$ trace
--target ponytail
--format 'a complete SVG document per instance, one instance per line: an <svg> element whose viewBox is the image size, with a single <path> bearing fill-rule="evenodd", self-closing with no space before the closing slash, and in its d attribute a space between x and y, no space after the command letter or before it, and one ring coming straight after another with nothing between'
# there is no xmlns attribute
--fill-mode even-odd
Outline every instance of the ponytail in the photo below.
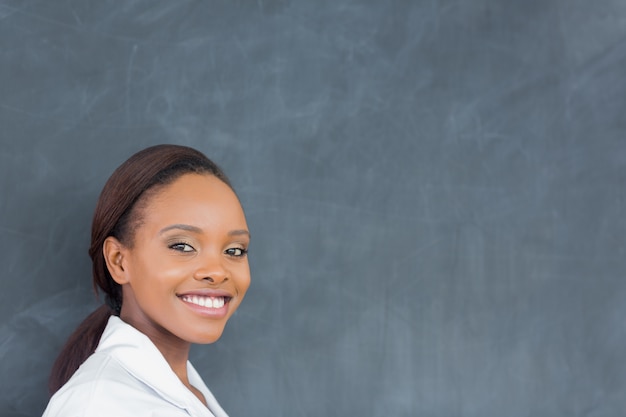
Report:
<svg viewBox="0 0 626 417"><path fill-rule="evenodd" d="M109 318L113 313L107 305L103 305L90 314L78 327L71 335L62 349L53 366L49 380L49 392L51 396L65 384L84 361L95 351Z"/></svg>

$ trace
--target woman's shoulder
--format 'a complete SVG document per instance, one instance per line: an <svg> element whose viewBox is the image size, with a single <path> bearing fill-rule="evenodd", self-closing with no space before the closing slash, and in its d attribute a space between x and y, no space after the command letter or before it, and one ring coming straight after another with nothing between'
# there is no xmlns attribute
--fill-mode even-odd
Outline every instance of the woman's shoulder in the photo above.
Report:
<svg viewBox="0 0 626 417"><path fill-rule="evenodd" d="M51 399L43 417L98 417L102 416L135 417L144 415L157 416L154 410L163 410L164 415L174 416L183 411L174 407L170 408L150 387L134 376L115 358L105 354L95 353L85 361L72 377Z"/></svg>

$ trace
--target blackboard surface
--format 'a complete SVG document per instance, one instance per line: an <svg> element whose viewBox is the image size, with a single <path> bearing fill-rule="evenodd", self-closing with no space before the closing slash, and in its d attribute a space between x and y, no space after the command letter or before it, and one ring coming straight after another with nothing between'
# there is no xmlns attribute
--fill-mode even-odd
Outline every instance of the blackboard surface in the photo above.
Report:
<svg viewBox="0 0 626 417"><path fill-rule="evenodd" d="M52 361L69 333L98 303L91 291L88 246L90 221L98 192L114 168L132 153L149 145L168 142L194 146L221 164L230 175L244 203L253 237L250 257L254 281L244 303L217 344L194 347L192 361L231 416L510 416L624 416L626 403L626 4L623 0L270 1L90 1L0 1L0 416L39 416L47 403L46 381Z"/></svg>

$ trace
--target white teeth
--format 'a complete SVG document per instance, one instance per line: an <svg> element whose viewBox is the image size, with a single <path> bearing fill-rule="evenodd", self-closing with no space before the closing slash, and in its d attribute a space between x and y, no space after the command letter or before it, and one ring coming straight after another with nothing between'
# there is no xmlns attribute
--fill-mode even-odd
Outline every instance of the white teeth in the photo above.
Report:
<svg viewBox="0 0 626 417"><path fill-rule="evenodd" d="M224 306L225 302L224 297L206 297L194 295L192 296L186 295L182 297L184 301L204 307L211 308L220 308Z"/></svg>

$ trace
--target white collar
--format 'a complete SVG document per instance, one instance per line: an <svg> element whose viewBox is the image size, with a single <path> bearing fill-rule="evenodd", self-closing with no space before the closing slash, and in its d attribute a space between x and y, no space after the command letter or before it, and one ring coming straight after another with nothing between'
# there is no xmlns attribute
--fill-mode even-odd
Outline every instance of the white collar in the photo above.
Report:
<svg viewBox="0 0 626 417"><path fill-rule="evenodd" d="M201 416L228 417L190 362L187 362L188 376L191 384L203 393L207 403L208 409L198 399L180 380L171 368L161 353L147 336L139 331L116 316L111 316L103 333L96 351L109 355L114 358L131 374L136 378L149 386L163 398L178 407L187 410L192 416Z"/></svg>

